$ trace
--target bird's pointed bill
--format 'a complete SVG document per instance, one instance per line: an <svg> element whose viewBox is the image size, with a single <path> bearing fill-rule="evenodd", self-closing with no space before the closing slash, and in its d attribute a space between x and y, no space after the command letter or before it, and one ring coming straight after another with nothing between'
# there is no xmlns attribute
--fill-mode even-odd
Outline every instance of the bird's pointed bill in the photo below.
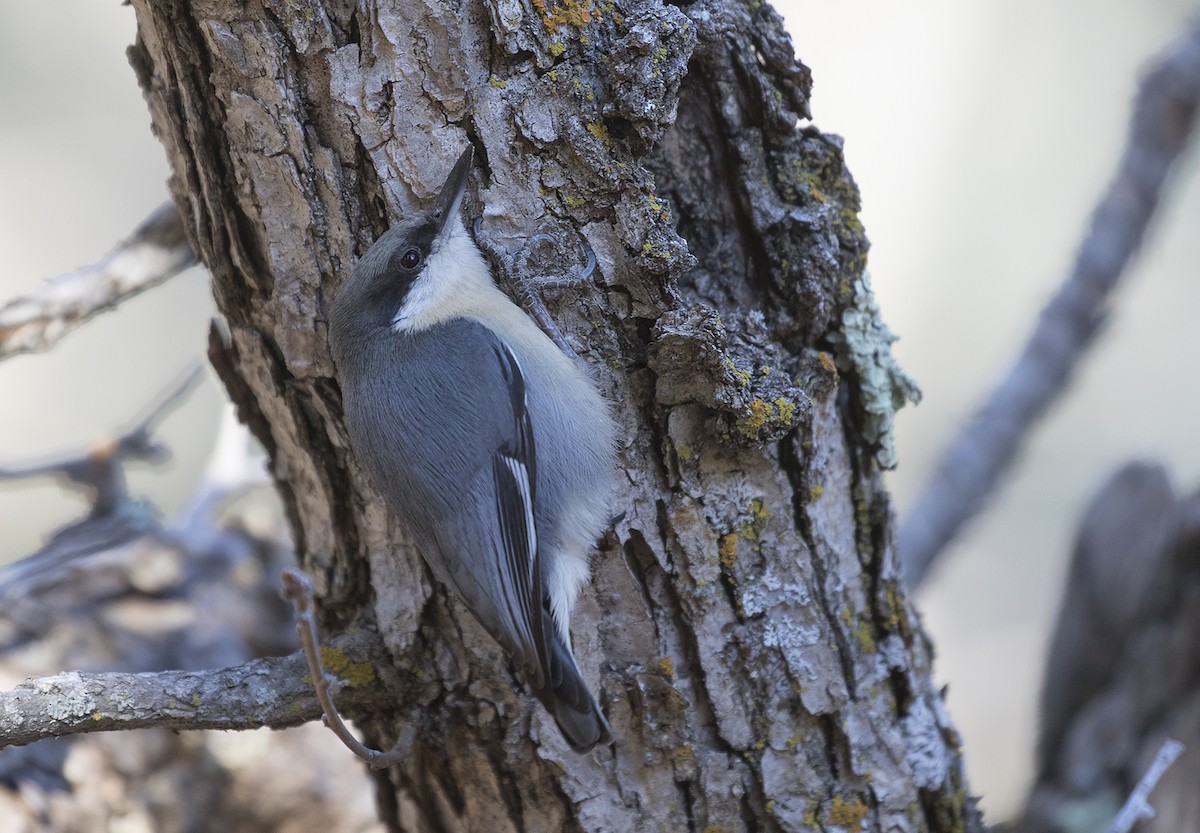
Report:
<svg viewBox="0 0 1200 833"><path fill-rule="evenodd" d="M458 215L467 185L473 157L472 149L469 145L459 158L442 188L433 213L439 223L438 236L441 237L445 233L451 222Z"/></svg>

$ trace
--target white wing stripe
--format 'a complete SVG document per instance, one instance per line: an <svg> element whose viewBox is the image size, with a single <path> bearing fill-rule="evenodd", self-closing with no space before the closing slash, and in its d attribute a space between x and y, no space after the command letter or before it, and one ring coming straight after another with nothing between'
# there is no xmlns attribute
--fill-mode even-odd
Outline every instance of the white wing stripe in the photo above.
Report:
<svg viewBox="0 0 1200 833"><path fill-rule="evenodd" d="M531 575L534 562L533 555L537 550L537 536L529 484L528 470L525 464L506 455L501 458L512 475L518 487L524 509L524 517L530 550L527 563Z"/></svg>

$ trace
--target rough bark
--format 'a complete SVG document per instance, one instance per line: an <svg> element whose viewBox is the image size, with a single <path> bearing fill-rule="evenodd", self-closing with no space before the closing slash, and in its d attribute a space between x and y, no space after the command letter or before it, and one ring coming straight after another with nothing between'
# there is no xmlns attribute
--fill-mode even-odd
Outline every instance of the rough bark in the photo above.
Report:
<svg viewBox="0 0 1200 833"><path fill-rule="evenodd" d="M388 769L380 793L381 816L393 830L641 830L960 829L977 827L954 734L929 675L930 653L904 592L891 544L891 514L876 460L891 463L887 426L909 383L894 367L864 279L866 241L857 219L858 200L835 138L795 125L808 109L809 77L768 5L706 0L679 7L653 2L324 3L134 0L140 34L131 55L173 170L172 189L194 249L210 270L224 326L214 330L210 353L243 417L265 445L293 525L300 559L316 579L327 629L357 621L379 629L396 660L396 705L360 723L384 747L411 721L420 727L411 761ZM623 488L574 623L576 651L611 720L617 745L580 758L570 752L487 634L433 583L349 452L325 336L324 313L356 256L401 212L430 199L467 141L479 160L465 210L481 221L501 275L533 233L551 234L558 248L533 264L558 273L583 235L599 257L596 284L547 299L557 322L613 403L622 435Z"/></svg>

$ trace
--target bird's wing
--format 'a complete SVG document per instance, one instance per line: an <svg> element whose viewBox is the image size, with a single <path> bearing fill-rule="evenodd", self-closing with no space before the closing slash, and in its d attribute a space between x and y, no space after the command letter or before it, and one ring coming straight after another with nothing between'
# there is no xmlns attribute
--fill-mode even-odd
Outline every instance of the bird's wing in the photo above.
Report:
<svg viewBox="0 0 1200 833"><path fill-rule="evenodd" d="M512 589L512 597L507 599L509 612L528 632L538 667L536 675L531 668L526 671L529 681L571 745L578 751L585 751L610 736L607 723L587 688L566 644L561 641L552 625L547 601L543 596L534 510L537 467L533 428L527 409L524 378L516 358L504 343L497 343L494 348L509 395L513 419L513 430L508 440L501 444L493 459L497 511L503 551L505 587Z"/></svg>
<svg viewBox="0 0 1200 833"><path fill-rule="evenodd" d="M435 575L453 588L480 621L517 661L531 683L540 687L548 674L550 651L542 607L543 594L537 524L537 468L533 421L528 408L526 380L516 354L497 334L477 321L459 318L384 344L391 354L381 354L355 384L347 419L355 449L398 517L409 527Z"/></svg>
<svg viewBox="0 0 1200 833"><path fill-rule="evenodd" d="M534 508L537 484L536 448L532 423L527 408L525 381L519 363L507 345L497 340L493 344L493 352L499 364L511 410L511 430L501 432L502 440L493 456L492 475L494 480L496 511L501 549L499 568L504 596L504 607L516 632L528 640L525 647L532 648L538 667L530 682L540 688L550 668L545 620L542 610L542 582Z"/></svg>

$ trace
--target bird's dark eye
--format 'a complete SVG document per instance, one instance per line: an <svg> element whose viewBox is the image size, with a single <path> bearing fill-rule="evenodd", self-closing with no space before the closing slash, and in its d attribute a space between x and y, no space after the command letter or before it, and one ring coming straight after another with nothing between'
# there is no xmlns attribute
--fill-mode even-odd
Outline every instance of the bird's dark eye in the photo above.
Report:
<svg viewBox="0 0 1200 833"><path fill-rule="evenodd" d="M413 247L405 251L400 259L400 263L403 268L411 270L417 267L421 260L421 254L418 248Z"/></svg>

